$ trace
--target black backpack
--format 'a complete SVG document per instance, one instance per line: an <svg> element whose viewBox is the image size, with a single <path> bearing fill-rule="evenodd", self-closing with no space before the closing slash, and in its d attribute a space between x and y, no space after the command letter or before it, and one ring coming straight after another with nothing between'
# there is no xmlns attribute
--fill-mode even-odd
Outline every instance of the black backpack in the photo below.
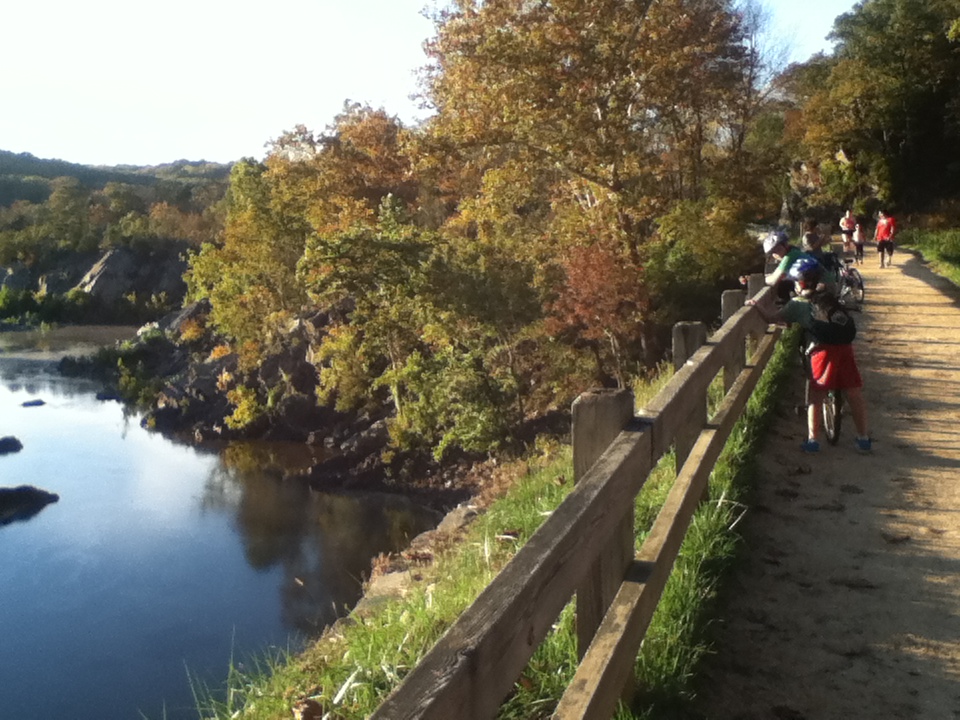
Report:
<svg viewBox="0 0 960 720"><path fill-rule="evenodd" d="M827 291L821 291L814 294L810 300L814 309L812 325L807 331L816 345L839 345L852 343L856 336L856 327L853 318L839 302L835 295Z"/></svg>

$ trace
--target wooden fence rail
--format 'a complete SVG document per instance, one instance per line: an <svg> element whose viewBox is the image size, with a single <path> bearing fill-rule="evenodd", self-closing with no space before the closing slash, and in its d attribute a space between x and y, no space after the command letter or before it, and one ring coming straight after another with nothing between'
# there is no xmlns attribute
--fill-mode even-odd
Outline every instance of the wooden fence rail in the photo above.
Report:
<svg viewBox="0 0 960 720"><path fill-rule="evenodd" d="M769 330L756 311L744 305L744 291L726 291L722 304L723 326L708 339L700 324L681 324L674 336L675 376L645 408L634 414L632 394L627 391L601 391L582 395L573 406L574 489L371 717L379 719L485 720L494 716L567 602L576 594L578 642L581 662L556 711L554 718L610 718L620 697L631 688L634 661L696 507L705 496L709 474L772 353L780 331ZM635 497L658 460L675 445L679 475L639 553L634 554L633 511ZM707 391L718 374L723 376L726 393L714 415L707 419ZM772 304L772 294L758 277L751 277L748 291L759 303Z"/></svg>

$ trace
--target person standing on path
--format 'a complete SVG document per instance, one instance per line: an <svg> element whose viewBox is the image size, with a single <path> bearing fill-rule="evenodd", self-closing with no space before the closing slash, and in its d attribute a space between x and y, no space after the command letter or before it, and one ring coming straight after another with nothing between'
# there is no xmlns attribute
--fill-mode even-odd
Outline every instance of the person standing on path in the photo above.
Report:
<svg viewBox="0 0 960 720"><path fill-rule="evenodd" d="M855 250L854 258L857 264L863 265L864 259L864 249L866 238L866 234L861 223L857 222L855 226L854 232L852 237Z"/></svg>
<svg viewBox="0 0 960 720"><path fill-rule="evenodd" d="M878 222L875 233L875 239L877 243L879 262L879 267L892 266L892 258L894 247L894 240L896 233L896 222L894 218L881 210L878 214Z"/></svg>
<svg viewBox="0 0 960 720"><path fill-rule="evenodd" d="M853 216L852 211L847 210L844 216L840 219L839 224L842 237L844 251L849 252L854 252L854 235L857 224L856 218Z"/></svg>

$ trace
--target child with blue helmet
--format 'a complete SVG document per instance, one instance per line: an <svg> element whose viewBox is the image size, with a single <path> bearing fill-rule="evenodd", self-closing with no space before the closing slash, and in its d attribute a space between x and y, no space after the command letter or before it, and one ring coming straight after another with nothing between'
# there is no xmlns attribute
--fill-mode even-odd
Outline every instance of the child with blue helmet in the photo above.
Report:
<svg viewBox="0 0 960 720"><path fill-rule="evenodd" d="M808 437L800 447L807 452L818 452L820 447L818 438L821 428L822 404L830 390L842 390L849 403L857 432L856 447L862 451L870 451L872 447L868 429L866 407L862 392L862 382L851 342L855 332L852 319L841 306L835 295L823 286L824 268L814 258L798 258L789 268L788 277L795 283L796 295L771 316L751 299L746 303L755 306L767 322L774 322L786 325L797 323L804 332L804 346L808 362L807 405ZM848 325L849 334L843 335L844 326Z"/></svg>

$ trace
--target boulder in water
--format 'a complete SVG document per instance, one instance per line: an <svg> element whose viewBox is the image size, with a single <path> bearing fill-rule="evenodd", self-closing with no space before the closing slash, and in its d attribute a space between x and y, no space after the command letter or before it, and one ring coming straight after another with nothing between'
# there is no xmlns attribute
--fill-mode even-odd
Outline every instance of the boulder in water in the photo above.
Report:
<svg viewBox="0 0 960 720"><path fill-rule="evenodd" d="M6 436L4 437L0 437L0 455L12 453L20 451L23 447L22 443L15 437L11 436Z"/></svg>
<svg viewBox="0 0 960 720"><path fill-rule="evenodd" d="M59 500L59 495L31 486L24 485L7 489L0 487L0 525L5 525L20 520L26 520L37 514L47 505Z"/></svg>

